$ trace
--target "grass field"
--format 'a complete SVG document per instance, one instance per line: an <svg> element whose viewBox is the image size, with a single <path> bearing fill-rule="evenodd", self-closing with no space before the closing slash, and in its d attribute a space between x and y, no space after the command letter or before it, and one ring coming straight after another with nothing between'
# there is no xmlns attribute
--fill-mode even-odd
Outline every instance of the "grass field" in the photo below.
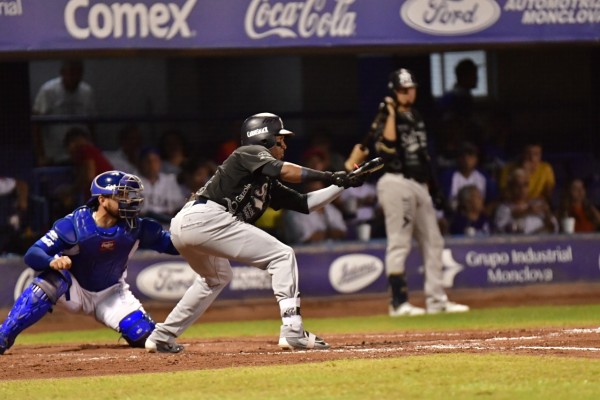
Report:
<svg viewBox="0 0 600 400"><path fill-rule="evenodd" d="M600 340L600 305L478 309L466 314L429 316L394 319L384 316L307 320L308 328L324 335L350 335L372 337L375 333L397 338L396 349L388 354L382 346L367 356L349 352L348 357L322 361L317 363L303 361L302 356L291 364L236 367L236 355L231 355L230 367L209 368L161 373L145 373L45 379L0 380L0 399L201 399L528 399L597 399L600 395ZM279 330L277 320L197 324L182 337L183 341L209 341L215 338L238 338L268 337ZM114 333L107 329L89 331L59 332L22 335L11 352L16 354L30 346L81 342L114 343ZM479 351L481 344L516 339L531 339L535 330L538 345L529 348L560 349L553 352L521 353L505 346ZM445 341L437 342L426 352L422 344L407 351L415 334L445 333L453 347L444 347ZM0 357L0 366L5 370L20 367L10 356ZM576 348L566 339L583 330L589 333ZM466 332L471 336L458 343L454 338ZM181 355L168 355L167 362L176 362ZM201 355L201 351L185 355L190 358ZM527 331L528 337L519 338L519 331ZM143 354L150 361L162 359ZM507 332L511 332L512 337L501 337ZM362 353L370 351L368 346L361 349ZM128 363L130 355L119 362ZM485 331L483 339L477 334Z"/></svg>

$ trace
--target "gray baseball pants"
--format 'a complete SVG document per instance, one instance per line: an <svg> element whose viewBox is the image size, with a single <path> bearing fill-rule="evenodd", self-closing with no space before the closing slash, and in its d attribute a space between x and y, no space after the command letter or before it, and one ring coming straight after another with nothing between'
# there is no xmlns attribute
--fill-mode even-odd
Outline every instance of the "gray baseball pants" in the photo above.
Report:
<svg viewBox="0 0 600 400"><path fill-rule="evenodd" d="M404 273L406 259L411 249L413 234L418 243L423 257L425 272L425 280L424 291L427 303L445 303L447 299L442 283L442 254L444 246L444 241L439 228L431 197L426 186L404 176L398 173L385 173L377 183L378 200L384 210L387 241L385 263L387 275Z"/></svg>
<svg viewBox="0 0 600 400"><path fill-rule="evenodd" d="M210 201L205 204L197 204L189 203L172 219L170 231L173 244L198 275L196 279L163 323L158 323L149 339L158 342L171 342L180 335L204 313L223 289L231 280L233 276L229 260L233 260L268 271L271 276L274 294L280 305L281 313L286 309L300 306L297 263L293 249L262 230L250 224L239 221L222 206ZM299 315L291 322L302 323Z"/></svg>

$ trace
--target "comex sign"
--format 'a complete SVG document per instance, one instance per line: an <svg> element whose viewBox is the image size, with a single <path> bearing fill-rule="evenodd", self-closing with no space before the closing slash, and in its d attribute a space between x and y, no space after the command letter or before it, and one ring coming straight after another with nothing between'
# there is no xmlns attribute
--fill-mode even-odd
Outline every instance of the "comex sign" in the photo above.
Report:
<svg viewBox="0 0 600 400"><path fill-rule="evenodd" d="M485 29L494 24L500 18L500 9L497 3L493 0L407 0L401 7L400 14L406 24L419 31L435 35L447 36L474 33Z"/></svg>
<svg viewBox="0 0 600 400"><path fill-rule="evenodd" d="M77 39L87 39L91 36L98 39L104 39L109 37L118 38L125 36L129 38L139 37L144 38L150 36L155 38L168 40L178 35L186 39L194 35L188 26L187 19L198 0L187 0L183 6L173 3L156 2L149 7L142 3L114 3L110 5L102 3L97 3L89 7L89 0L70 0L65 8L64 17L65 26L70 35ZM78 25L76 17L78 12L87 15L86 24Z"/></svg>

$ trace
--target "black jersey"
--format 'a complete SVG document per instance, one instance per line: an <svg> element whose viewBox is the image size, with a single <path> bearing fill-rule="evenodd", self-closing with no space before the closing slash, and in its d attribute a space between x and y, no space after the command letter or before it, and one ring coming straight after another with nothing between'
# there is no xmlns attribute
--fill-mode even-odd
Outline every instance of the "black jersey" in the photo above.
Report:
<svg viewBox="0 0 600 400"><path fill-rule="evenodd" d="M396 130L397 136L396 143L392 144L396 151L391 154L384 155L386 171L401 173L408 177L423 183L429 181L430 177L430 170L429 159L427 151L427 136L423 119L415 109L408 112L396 112ZM382 136L379 140L384 140Z"/></svg>
<svg viewBox="0 0 600 400"><path fill-rule="evenodd" d="M269 205L275 209L285 208L301 212L308 213L308 208L306 200L306 196L284 185L276 179L263 174L262 170L265 165L270 164L279 172L284 162L275 159L265 147L259 145L241 146L233 152L218 169L211 179L196 193L200 197L214 201L226 207L228 211L242 221L252 223L256 221L264 212Z"/></svg>

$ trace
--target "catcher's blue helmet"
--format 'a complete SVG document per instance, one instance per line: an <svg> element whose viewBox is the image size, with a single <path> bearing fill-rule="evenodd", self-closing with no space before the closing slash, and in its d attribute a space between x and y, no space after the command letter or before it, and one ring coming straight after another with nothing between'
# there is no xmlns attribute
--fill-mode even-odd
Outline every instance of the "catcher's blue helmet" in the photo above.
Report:
<svg viewBox="0 0 600 400"><path fill-rule="evenodd" d="M137 223L137 217L140 213L143 202L143 185L139 177L119 171L108 171L97 176L93 181L91 187L92 200L101 195L114 198L119 204L119 216L124 219L131 228L135 228Z"/></svg>

